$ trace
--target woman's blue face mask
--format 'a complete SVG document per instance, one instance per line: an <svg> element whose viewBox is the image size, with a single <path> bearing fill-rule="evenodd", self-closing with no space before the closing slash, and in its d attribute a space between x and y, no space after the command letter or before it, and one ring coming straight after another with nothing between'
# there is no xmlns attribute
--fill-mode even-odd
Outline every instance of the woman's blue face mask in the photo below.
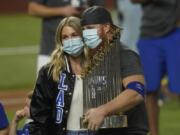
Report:
<svg viewBox="0 0 180 135"><path fill-rule="evenodd" d="M70 55L74 56L75 57L79 56L83 51L84 44L81 37L75 37L71 38L68 39L64 40L63 41L63 51Z"/></svg>
<svg viewBox="0 0 180 135"><path fill-rule="evenodd" d="M92 49L96 48L102 41L102 40L99 36L97 30L98 29L87 29L83 30L83 35L84 41L87 46Z"/></svg>

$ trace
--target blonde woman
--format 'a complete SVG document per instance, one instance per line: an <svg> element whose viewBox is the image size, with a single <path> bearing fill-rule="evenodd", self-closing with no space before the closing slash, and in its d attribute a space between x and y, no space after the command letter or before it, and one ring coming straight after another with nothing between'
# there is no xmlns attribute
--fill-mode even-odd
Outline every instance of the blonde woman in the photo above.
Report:
<svg viewBox="0 0 180 135"><path fill-rule="evenodd" d="M50 134L54 135L77 134L78 132L83 133L83 131L86 135L86 131L80 130L79 123L80 116L84 115L83 114L82 105L82 81L80 77L82 70L87 64L87 51L84 46L82 39L82 33L79 19L75 17L67 17L61 21L57 29L56 36L56 41L57 47L52 54L52 58L50 63L42 68L39 73L35 86L30 109L30 114L33 121L30 125L30 135L50 135Z"/></svg>

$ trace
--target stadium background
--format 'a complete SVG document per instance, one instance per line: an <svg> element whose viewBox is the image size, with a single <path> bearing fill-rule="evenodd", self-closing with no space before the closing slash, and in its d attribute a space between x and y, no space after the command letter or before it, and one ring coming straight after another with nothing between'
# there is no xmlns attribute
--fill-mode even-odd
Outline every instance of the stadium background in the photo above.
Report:
<svg viewBox="0 0 180 135"><path fill-rule="evenodd" d="M27 13L27 4L28 0L1 0L0 3L0 99L3 103L8 114L9 122L11 120L16 109L20 109L23 105L25 96L28 91L33 89L33 86L36 79L36 59L38 51L40 35L41 26L41 22L39 18L29 16ZM160 117L160 135L180 135L180 103L175 100L172 100L163 105L161 110ZM113 0L106 0L107 5L111 8L113 4ZM116 13L112 11L113 15Z"/></svg>

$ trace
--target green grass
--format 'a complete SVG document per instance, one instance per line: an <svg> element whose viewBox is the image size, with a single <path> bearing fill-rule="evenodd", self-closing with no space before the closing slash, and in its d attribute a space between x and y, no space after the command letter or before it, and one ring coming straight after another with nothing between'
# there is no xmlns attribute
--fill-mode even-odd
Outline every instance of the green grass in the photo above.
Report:
<svg viewBox="0 0 180 135"><path fill-rule="evenodd" d="M35 45L39 44L40 36L40 19L26 15L22 14L18 14L16 15L0 15L0 47L12 47L30 45Z"/></svg>
<svg viewBox="0 0 180 135"><path fill-rule="evenodd" d="M172 101L167 103L161 108L160 117L160 135L179 135L180 133L180 102L179 102Z"/></svg>
<svg viewBox="0 0 180 135"><path fill-rule="evenodd" d="M0 48L17 47L34 46L39 44L40 37L41 23L41 22L39 18L29 16L25 14L18 14L14 15L0 15ZM36 58L37 54L25 54L23 55L0 55L0 90L13 89L17 89L32 88L36 77Z"/></svg>
<svg viewBox="0 0 180 135"><path fill-rule="evenodd" d="M0 81L1 81L0 85L0 89L15 89L30 88L32 87L36 78L36 55L28 54L29 55L6 56L0 56L1 65L1 69L3 69L4 70L0 70Z"/></svg>

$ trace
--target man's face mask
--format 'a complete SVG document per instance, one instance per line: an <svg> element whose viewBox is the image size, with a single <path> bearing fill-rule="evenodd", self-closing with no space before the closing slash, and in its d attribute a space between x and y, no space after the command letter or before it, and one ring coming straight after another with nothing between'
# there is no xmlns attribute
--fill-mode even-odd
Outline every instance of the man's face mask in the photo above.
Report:
<svg viewBox="0 0 180 135"><path fill-rule="evenodd" d="M70 55L74 56L75 57L79 56L83 51L83 49L84 45L81 37L74 37L76 38L71 38L64 40L63 41L63 51L69 54Z"/></svg>
<svg viewBox="0 0 180 135"><path fill-rule="evenodd" d="M102 41L102 40L99 36L97 30L98 29L87 29L83 30L83 36L85 43L89 48L93 49L97 47Z"/></svg>

